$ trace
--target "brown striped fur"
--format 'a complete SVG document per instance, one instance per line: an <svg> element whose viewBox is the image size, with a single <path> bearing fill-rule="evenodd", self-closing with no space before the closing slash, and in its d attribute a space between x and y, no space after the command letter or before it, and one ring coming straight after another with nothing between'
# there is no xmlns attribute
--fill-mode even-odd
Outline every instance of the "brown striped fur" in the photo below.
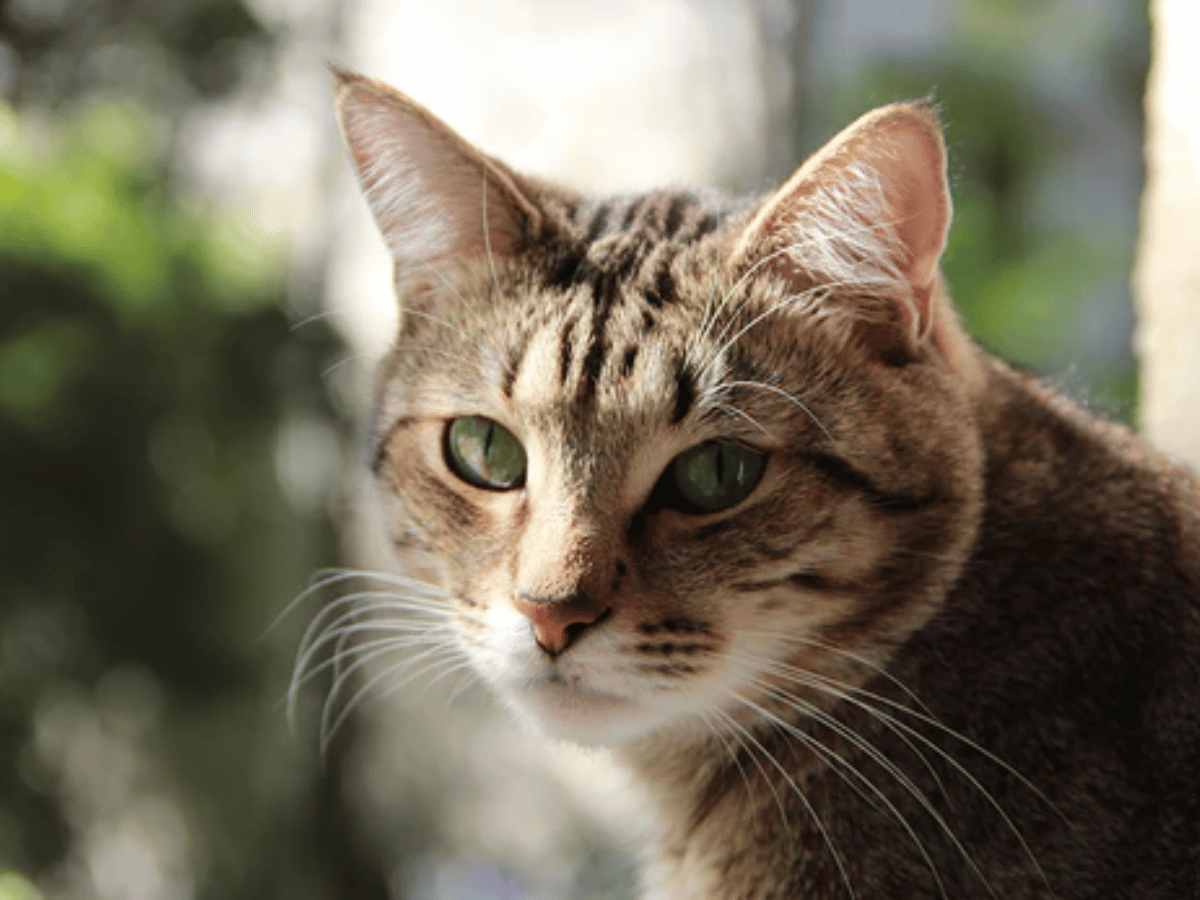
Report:
<svg viewBox="0 0 1200 900"><path fill-rule="evenodd" d="M407 97L358 75L338 74L339 116L367 198L396 260L401 329L378 380L376 469L403 557L442 591L463 652L522 719L555 736L611 747L636 775L657 817L643 876L645 897L730 899L939 897L1178 898L1200 895L1200 506L1196 482L1118 426L1101 422L976 348L962 332L936 268L951 216L940 124L928 104L899 104L866 114L813 157L775 194L757 201L679 189L597 200L520 175L479 152ZM665 470L682 451L718 438L770 453L763 479L745 501L723 512L693 515L658 501ZM494 419L518 437L528 455L528 479L513 491L480 490L452 474L443 449L448 420L471 415Z"/></svg>

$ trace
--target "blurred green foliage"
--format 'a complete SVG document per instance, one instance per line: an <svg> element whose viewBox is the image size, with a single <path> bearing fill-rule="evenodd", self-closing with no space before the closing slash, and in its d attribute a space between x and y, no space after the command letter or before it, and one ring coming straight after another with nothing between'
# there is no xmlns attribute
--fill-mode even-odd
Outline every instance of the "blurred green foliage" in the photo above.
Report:
<svg viewBox="0 0 1200 900"><path fill-rule="evenodd" d="M66 851L71 823L61 821L60 773L34 748L35 719L53 693L69 686L86 694L115 669L145 672L162 699L160 736L189 770L180 789L185 808L210 809L224 833L251 840L260 829L293 826L267 821L280 811L245 803L262 773L244 762L263 750L254 717L269 693L262 633L274 612L332 552L330 526L322 511L295 510L282 495L273 465L276 436L289 415L329 421L332 414L320 372L338 350L321 326L294 331L283 311L279 258L247 232L232 246L228 227L185 208L161 182L159 162L142 152L150 125L134 103L86 106L67 120L25 126L10 107L0 107L0 421L0 540L5 560L0 580L0 836L18 838L0 845L0 864L43 873ZM273 870L304 871L284 843L279 854L230 853L236 871L208 873L223 889L207 896L267 897ZM245 729L200 729L199 723L214 715L244 720Z"/></svg>
<svg viewBox="0 0 1200 900"><path fill-rule="evenodd" d="M0 900L72 896L87 879L108 878L103 897L134 896L120 878L153 876L144 860L113 872L95 868L133 833L152 843L169 863L159 895L237 900L383 897L386 848L355 848L336 753L324 770L285 735L277 699L300 620L263 639L267 622L336 552L326 508L290 500L279 461L283 437L338 426L322 373L341 353L321 322L294 329L287 315L282 250L233 212L200 207L182 198L175 175L180 124L190 111L260 77L274 40L241 0L0 0L0 131ZM815 79L801 142L810 148L874 104L935 92L947 123L956 216L944 269L971 332L999 354L1054 375L1078 364L1078 381L1097 404L1128 418L1137 396L1128 343L1128 276L1136 227L1133 212L1055 209L1056 184L1071 196L1097 181L1070 181L1092 149L1123 132L1137 149L1148 46L1145 4L1124 4L1116 16L1087 21L1064 2L962 0L948 40L927 54L876 53L848 75ZM1059 70L1035 59L1037 47L1086 91L1069 94L1053 84ZM405 825L424 839L432 828L415 808ZM1053 25L1071 41L1047 49L1045 34Z"/></svg>
<svg viewBox="0 0 1200 900"><path fill-rule="evenodd" d="M970 333L996 355L1054 378L1068 391L1106 415L1131 421L1137 398L1136 368L1128 338L1132 319L1129 279L1137 233L1136 205L1141 183L1142 102L1149 59L1149 20L1145 3L1097 3L1088 14L1064 2L1025 3L1012 0L967 0L947 6L950 15L936 24L946 32L943 44L925 53L890 54L886 49L859 70L810 91L812 116L802 131L809 146L875 104L932 95L946 127L955 215L942 267Z"/></svg>
<svg viewBox="0 0 1200 900"><path fill-rule="evenodd" d="M296 421L335 434L336 418L322 373L342 352L322 322L295 329L286 312L284 254L237 213L187 202L175 184L176 128L191 106L235 87L244 76L247 47L269 48L270 39L238 0L192 3L0 4L0 42L18 61L0 109L0 655L0 873L0 894L24 898L33 880L50 896L182 896L240 898L341 896L340 836L329 832L340 802L311 754L290 742L277 704L299 621L263 639L272 617L335 552L327 504L291 502L278 472L281 438ZM125 65L105 68L105 52L145 63L166 76L134 84Z"/></svg>

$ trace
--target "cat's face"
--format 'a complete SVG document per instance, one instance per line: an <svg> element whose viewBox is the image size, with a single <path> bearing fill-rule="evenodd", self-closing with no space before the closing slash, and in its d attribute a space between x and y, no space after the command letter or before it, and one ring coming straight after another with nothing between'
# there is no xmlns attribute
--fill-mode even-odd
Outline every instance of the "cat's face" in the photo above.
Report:
<svg viewBox="0 0 1200 900"><path fill-rule="evenodd" d="M902 107L841 137L775 196L756 206L676 191L605 202L589 201L519 176L477 153L411 102L374 83L347 76L340 87L343 125L373 210L396 258L402 328L379 380L377 474L392 511L393 537L437 577L453 610L455 637L476 669L519 714L550 733L586 743L613 743L668 729L698 732L764 715L790 695L822 701L832 684L857 684L933 613L974 532L980 493L980 455L953 346L934 268L948 220L940 142L928 111Z"/></svg>

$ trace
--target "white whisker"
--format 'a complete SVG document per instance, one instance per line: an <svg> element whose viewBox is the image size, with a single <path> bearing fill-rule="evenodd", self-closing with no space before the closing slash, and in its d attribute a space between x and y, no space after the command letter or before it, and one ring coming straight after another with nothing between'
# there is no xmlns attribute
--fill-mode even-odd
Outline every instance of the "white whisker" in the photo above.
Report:
<svg viewBox="0 0 1200 900"><path fill-rule="evenodd" d="M944 733L964 743L980 753L1018 779L1062 817L1061 812L1039 789L996 756L938 721L915 711L886 697L844 684L819 673L802 670L787 666L794 673L791 677L798 682L819 690L863 710L886 726L899 729L921 743L946 761L974 788L997 813L1005 825L1018 841L1027 857L1049 890L1049 881L1028 843L1009 815L973 774L956 759L918 730L862 700L861 695L865 694L875 700L937 728ZM1063 821L1073 828L1064 815Z"/></svg>
<svg viewBox="0 0 1200 900"><path fill-rule="evenodd" d="M787 815L786 809L781 798L775 788L772 780L753 752L751 747L746 743L745 738L753 739L746 730L731 717L719 709L714 708L709 711L727 724L731 730L730 734L736 745L746 750L747 755L757 768L774 800L779 812L784 831L790 835L793 834ZM760 751L770 759L770 755L754 741Z"/></svg>
<svg viewBox="0 0 1200 900"><path fill-rule="evenodd" d="M737 743L733 746L728 743L722 733L711 721L706 713L702 712L698 714L711 734L715 736L722 746L727 754L738 770L747 790L747 797L751 796L753 792L748 776L740 762L738 748L744 749L744 745ZM733 735L735 742L737 735Z"/></svg>
<svg viewBox="0 0 1200 900"><path fill-rule="evenodd" d="M361 592L342 597L326 606L311 622L301 639L297 649L297 659L306 656L312 650L327 642L333 634L347 622L354 621L365 615L383 612L402 614L416 626L425 623L436 623L453 619L453 611L443 607L423 606L419 602L385 593L373 592ZM342 607L350 607L332 619L327 618Z"/></svg>
<svg viewBox="0 0 1200 900"><path fill-rule="evenodd" d="M940 813L924 793L900 768L850 727L811 704L786 691L755 679L756 686L815 721L819 722L866 755L900 784L938 825L961 854L992 897L996 896L987 878ZM877 787L868 781L880 800L893 814L914 841L929 867L942 895L947 896L941 876L919 837L904 817ZM813 738L790 724L755 705L755 709L777 722L795 736L803 740ZM843 765L850 766L843 758L837 757Z"/></svg>
<svg viewBox="0 0 1200 900"><path fill-rule="evenodd" d="M722 713L723 718L739 732L771 762L800 800L816 826L832 856L851 897L856 898L856 894L853 889L840 854L837 850L824 824L806 796L792 776L753 736L750 732L731 718ZM742 702L748 702L734 691L732 697ZM770 786L770 780L763 771L764 778Z"/></svg>
<svg viewBox="0 0 1200 900"><path fill-rule="evenodd" d="M741 380L733 380L719 383L706 389L697 401L697 405L704 406L710 397L714 397L718 394L740 387L747 387L760 389L775 393L783 397L801 409L821 431L833 446L839 446L828 430L807 404L794 395L780 387L759 381Z"/></svg>
<svg viewBox="0 0 1200 900"><path fill-rule="evenodd" d="M314 582L289 602L267 627L264 634L270 634L285 619L306 600L328 586L347 580L357 578L365 580L372 580L401 587L419 593L423 591L431 596L445 596L445 592L436 586L423 581L389 573L372 570L340 568L330 568L317 571L314 575Z"/></svg>
<svg viewBox="0 0 1200 900"><path fill-rule="evenodd" d="M322 714L320 726L321 744L321 752L325 754L334 735L362 699L368 695L383 681L408 668L435 653L451 654L450 658L436 657L429 663L415 672L411 672L395 684L389 686L387 693L396 690L437 666L448 663L461 651L453 645L439 644L420 654L387 667L371 677L354 693L335 719L332 715L332 704L340 685L335 685L326 701ZM377 656L387 651L385 649L374 651ZM349 674L349 668L343 679Z"/></svg>
<svg viewBox="0 0 1200 900"><path fill-rule="evenodd" d="M339 659L343 656L355 656L362 657L382 648L398 651L429 643L432 637L426 634L419 635L407 635L407 640L399 639L395 636L382 637L377 639L354 644L353 646L339 650L337 654L311 667L297 671L285 697L288 704L289 719L294 708L299 691L323 672L332 669L340 676Z"/></svg>

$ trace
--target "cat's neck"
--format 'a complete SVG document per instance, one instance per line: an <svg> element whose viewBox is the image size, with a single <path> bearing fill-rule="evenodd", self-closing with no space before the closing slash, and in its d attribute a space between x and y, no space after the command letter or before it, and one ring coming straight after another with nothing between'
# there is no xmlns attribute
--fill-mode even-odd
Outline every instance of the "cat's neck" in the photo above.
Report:
<svg viewBox="0 0 1200 900"><path fill-rule="evenodd" d="M1004 561L1015 555L1018 567L1030 547L1064 546L1068 555L1075 553L1100 531L1136 546L1140 530L1162 526L1188 531L1197 540L1195 516L1188 518L1177 498L1197 490L1189 474L1145 450L1137 437L1123 427L1096 418L1030 377L987 355L965 340L955 349L977 383L973 412L985 448L985 508L980 534L958 581L947 590L943 608L927 625L938 635L914 634L914 642L955 648L962 628L995 626L998 633L1016 601L992 584ZM769 729L722 741L708 728L655 734L616 751L641 785L657 826L649 847L645 886L648 898L715 895L722 867L762 873L790 863L781 859L761 859L758 867L743 867L746 858L761 855L757 830L779 822L778 796L787 797L794 782L818 808L825 806L822 766L782 730ZM936 654L902 647L887 668L947 720L965 730L958 703L977 704L979 699L949 671L926 672L940 663ZM1036 637L1040 617L1043 629L1070 630L1070 610L1057 608L1045 590L1032 596L1024 625ZM1095 571L1063 571L1054 575L1066 596L1084 596L1083 587L1070 581L1096 577ZM1121 504L1111 499L1097 506L1086 499L1097 492L1130 497L1143 513L1120 520ZM789 852L825 859L820 842L811 833ZM753 752L741 753L741 772L730 748L749 739L757 742ZM860 733L875 743L888 737L874 732L878 723L859 721ZM1013 733L1028 728L1018 717L1008 719ZM1015 746L995 747L1003 757L1018 756ZM870 689L890 693L886 684L876 681ZM1162 572L1164 583L1178 579L1178 573ZM1052 667L1048 661L1036 668L1044 674ZM1102 509L1113 521L1097 522ZM905 695L896 693L893 701L907 704ZM1121 572L1114 572L1111 583L1121 583ZM1079 653L1094 653L1081 643Z"/></svg>

